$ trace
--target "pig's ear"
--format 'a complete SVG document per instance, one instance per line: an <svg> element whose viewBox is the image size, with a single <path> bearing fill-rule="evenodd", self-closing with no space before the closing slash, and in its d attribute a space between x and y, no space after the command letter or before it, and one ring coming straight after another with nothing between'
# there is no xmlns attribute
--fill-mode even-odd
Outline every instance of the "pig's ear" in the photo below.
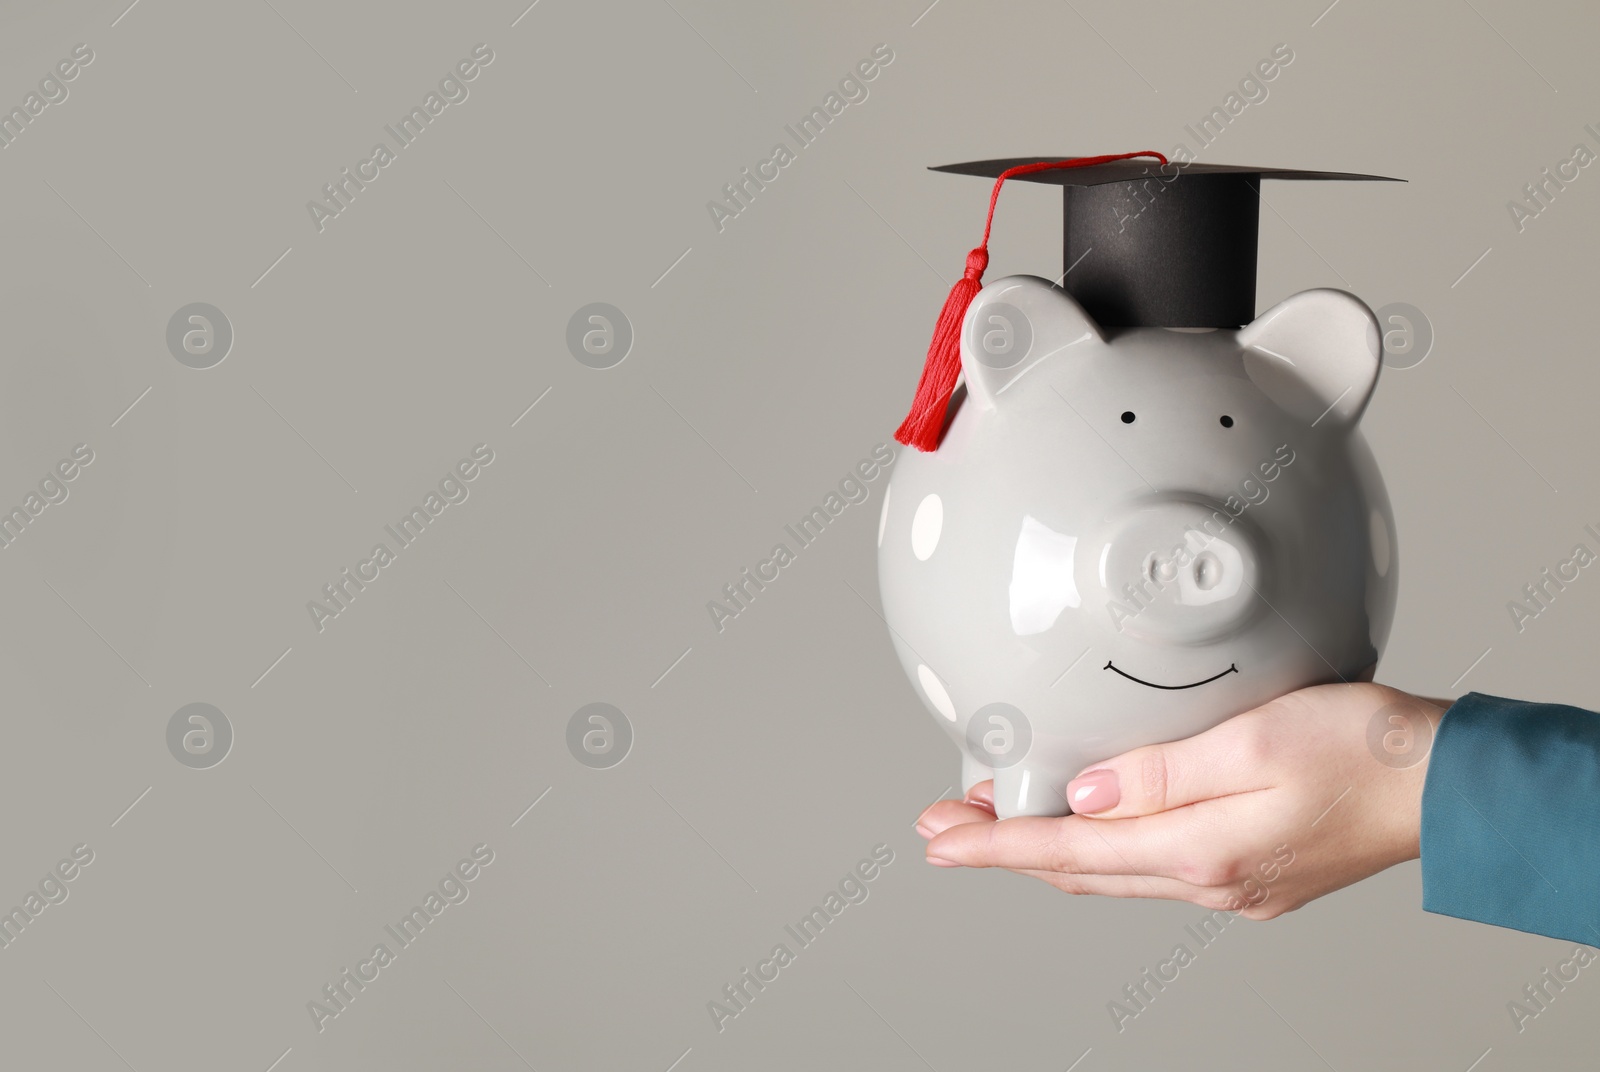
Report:
<svg viewBox="0 0 1600 1072"><path fill-rule="evenodd" d="M1373 392L1381 363L1381 344L1378 324L1372 311L1355 296L1335 289L1311 289L1289 297L1239 331L1246 374L1278 406L1309 425L1349 426L1358 421Z"/></svg>
<svg viewBox="0 0 1600 1072"><path fill-rule="evenodd" d="M1043 360L1062 357L1074 345L1103 339L1099 328L1077 303L1061 289L1038 277L1021 275L1002 278L984 287L969 306L964 318L961 337L962 369L970 396L981 409L993 409L1003 392Z"/></svg>

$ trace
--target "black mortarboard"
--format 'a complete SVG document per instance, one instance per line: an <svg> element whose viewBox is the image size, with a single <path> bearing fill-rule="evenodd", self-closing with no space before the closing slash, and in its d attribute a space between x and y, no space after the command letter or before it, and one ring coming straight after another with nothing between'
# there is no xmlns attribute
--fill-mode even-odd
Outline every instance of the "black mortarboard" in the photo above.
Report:
<svg viewBox="0 0 1600 1072"><path fill-rule="evenodd" d="M1016 176L1016 180L1059 185L1064 188L1064 289L1102 326L1239 327L1255 318L1259 185L1261 179L1397 181L1374 175L1250 167L1193 162L1160 164L1152 160L1125 159L1068 169L1044 170ZM947 165L930 170L991 178L1017 166L1073 158L1043 157L988 160Z"/></svg>
<svg viewBox="0 0 1600 1072"><path fill-rule="evenodd" d="M1379 176L1170 161L1157 151L1140 151L1094 157L1000 159L948 165L931 170L994 178L982 242L967 255L966 269L942 307L911 409L895 433L897 441L923 451L938 449L960 368L959 334L966 310L982 286L995 207L1003 183L1011 179L1060 185L1064 188L1063 287L1101 327L1236 328L1254 320L1260 183L1263 178L1384 180Z"/></svg>

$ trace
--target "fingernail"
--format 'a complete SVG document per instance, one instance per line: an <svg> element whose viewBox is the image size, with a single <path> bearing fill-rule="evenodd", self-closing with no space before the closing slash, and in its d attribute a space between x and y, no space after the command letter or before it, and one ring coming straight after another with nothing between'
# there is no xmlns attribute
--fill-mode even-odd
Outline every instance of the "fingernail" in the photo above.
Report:
<svg viewBox="0 0 1600 1072"><path fill-rule="evenodd" d="M915 828L916 832L926 840L928 840L935 836L936 832L919 820Z"/></svg>
<svg viewBox="0 0 1600 1072"><path fill-rule="evenodd" d="M947 867L959 867L963 865L940 857L932 856L926 856L927 862L936 866Z"/></svg>
<svg viewBox="0 0 1600 1072"><path fill-rule="evenodd" d="M1071 781L1068 786L1068 799L1073 811L1082 814L1090 814L1106 810L1116 806L1120 799L1120 791L1116 771L1103 769L1089 772Z"/></svg>

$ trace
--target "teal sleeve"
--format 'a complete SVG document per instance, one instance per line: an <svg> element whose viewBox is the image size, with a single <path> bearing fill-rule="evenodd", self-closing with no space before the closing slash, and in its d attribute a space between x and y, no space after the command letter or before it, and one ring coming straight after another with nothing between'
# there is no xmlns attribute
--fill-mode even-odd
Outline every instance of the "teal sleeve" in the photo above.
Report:
<svg viewBox="0 0 1600 1072"><path fill-rule="evenodd" d="M1525 702L1470 692L1455 702L1441 719L1429 761L1422 804L1421 849L1424 910L1586 944L1600 944L1600 715L1571 706Z"/></svg>

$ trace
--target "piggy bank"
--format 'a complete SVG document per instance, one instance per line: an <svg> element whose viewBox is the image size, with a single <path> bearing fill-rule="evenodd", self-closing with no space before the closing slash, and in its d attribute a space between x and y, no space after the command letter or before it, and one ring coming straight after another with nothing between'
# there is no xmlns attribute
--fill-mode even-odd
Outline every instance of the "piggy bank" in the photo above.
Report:
<svg viewBox="0 0 1600 1072"><path fill-rule="evenodd" d="M935 452L902 451L887 489L878 531L881 600L897 656L930 715L962 751L962 788L993 777L998 816L1069 814L1065 785L1085 767L1139 746L1185 738L1288 692L1318 683L1370 680L1390 627L1396 589L1396 538L1385 487L1358 425L1382 366L1378 324L1361 300L1338 290L1299 292L1238 329L1101 328L1067 292L1038 277L1012 276L983 286L964 315L960 345L962 377L942 444Z"/></svg>

